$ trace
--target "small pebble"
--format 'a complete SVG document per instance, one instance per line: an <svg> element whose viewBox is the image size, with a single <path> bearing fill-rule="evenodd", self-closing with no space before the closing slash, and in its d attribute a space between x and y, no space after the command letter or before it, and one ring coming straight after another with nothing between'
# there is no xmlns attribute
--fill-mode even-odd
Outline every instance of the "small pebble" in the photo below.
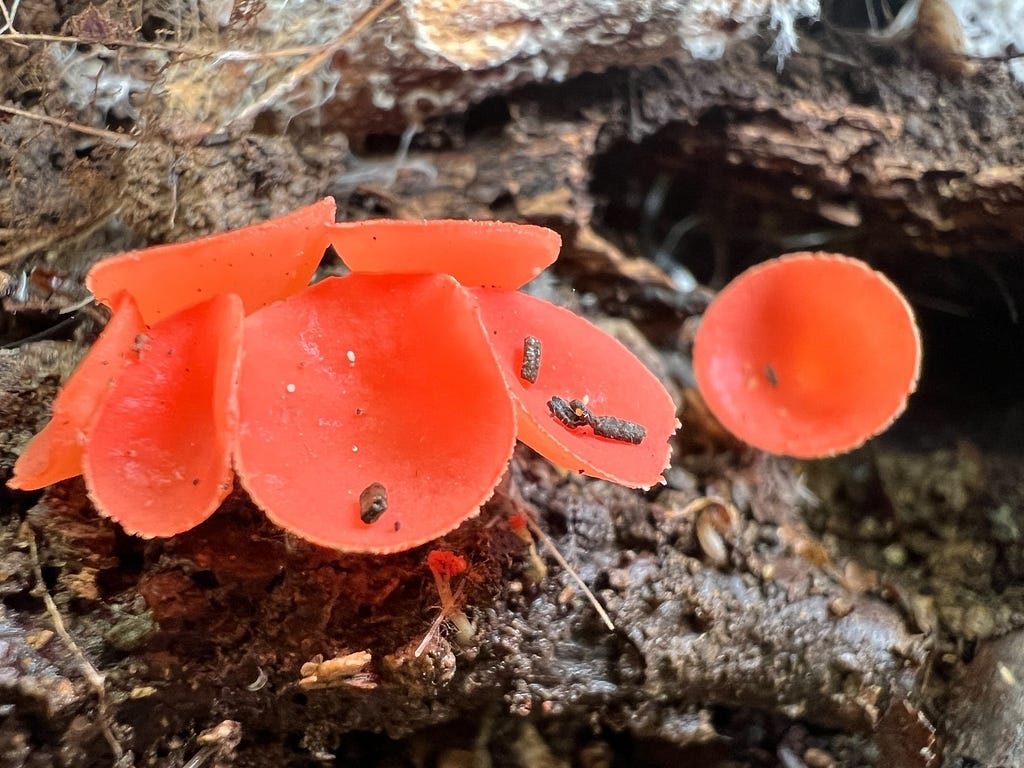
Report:
<svg viewBox="0 0 1024 768"><path fill-rule="evenodd" d="M813 747L807 749L803 755L803 762L810 768L832 768L835 764L831 756L823 750Z"/></svg>
<svg viewBox="0 0 1024 768"><path fill-rule="evenodd" d="M839 596L831 599L828 603L829 614L836 618L841 618L850 614L854 608L853 603L847 598Z"/></svg>
<svg viewBox="0 0 1024 768"><path fill-rule="evenodd" d="M381 483L372 483L364 489L360 495L360 516L363 523L371 524L377 521L388 508L387 491Z"/></svg>
<svg viewBox="0 0 1024 768"><path fill-rule="evenodd" d="M907 550L899 544L893 543L883 549L882 553L888 565L895 567L903 567L907 561Z"/></svg>

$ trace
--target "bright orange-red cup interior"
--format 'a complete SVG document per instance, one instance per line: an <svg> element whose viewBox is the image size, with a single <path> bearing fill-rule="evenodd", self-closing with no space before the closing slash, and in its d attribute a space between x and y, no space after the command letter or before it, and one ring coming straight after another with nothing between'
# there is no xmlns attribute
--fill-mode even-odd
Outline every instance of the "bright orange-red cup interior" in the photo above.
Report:
<svg viewBox="0 0 1024 768"><path fill-rule="evenodd" d="M828 253L796 253L763 263L741 274L718 295L704 315L695 340L694 365L698 386L705 402L724 427L745 442L769 452L804 458L829 456L851 450L888 427L905 408L907 397L916 388L921 358L920 337L911 308L900 292L887 278L856 259Z"/></svg>

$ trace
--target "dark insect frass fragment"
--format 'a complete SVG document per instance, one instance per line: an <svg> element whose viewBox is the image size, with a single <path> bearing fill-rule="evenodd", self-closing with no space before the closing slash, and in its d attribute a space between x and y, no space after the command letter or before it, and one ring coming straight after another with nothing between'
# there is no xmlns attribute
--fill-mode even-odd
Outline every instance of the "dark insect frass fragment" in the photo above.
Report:
<svg viewBox="0 0 1024 768"><path fill-rule="evenodd" d="M573 404L581 401L574 401L571 403L562 398L554 395L548 402L547 405L553 416L569 429L575 429L588 423L587 419L582 413L578 413Z"/></svg>
<svg viewBox="0 0 1024 768"><path fill-rule="evenodd" d="M380 483L372 483L361 492L359 500L360 506L360 517L363 523L371 524L377 521L388 508L386 488Z"/></svg>
<svg viewBox="0 0 1024 768"><path fill-rule="evenodd" d="M646 435L646 429L640 424L613 416L596 416L593 423L594 435L633 444L640 444Z"/></svg>
<svg viewBox="0 0 1024 768"><path fill-rule="evenodd" d="M586 402L580 399L574 399L569 402L569 406L572 410L576 419L593 427L595 424L595 417L590 411Z"/></svg>
<svg viewBox="0 0 1024 768"><path fill-rule="evenodd" d="M638 423L612 416L601 416L593 414L584 400L576 399L569 401L554 395L547 404L553 416L568 428L573 430L586 425L590 426L596 436L633 444L640 444L646 436L646 429Z"/></svg>
<svg viewBox="0 0 1024 768"><path fill-rule="evenodd" d="M530 383L535 383L539 372L542 347L540 340L533 336L525 336L523 343L523 360L520 371L520 378Z"/></svg>

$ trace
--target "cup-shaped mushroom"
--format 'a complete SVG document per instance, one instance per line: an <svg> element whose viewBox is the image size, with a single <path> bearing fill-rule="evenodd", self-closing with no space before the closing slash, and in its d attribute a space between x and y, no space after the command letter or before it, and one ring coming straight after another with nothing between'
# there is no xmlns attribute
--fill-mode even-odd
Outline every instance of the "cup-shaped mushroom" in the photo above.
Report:
<svg viewBox="0 0 1024 768"><path fill-rule="evenodd" d="M738 276L716 297L703 318L695 340L694 365L698 386L710 410L729 431L749 444L770 452L804 458L829 456L851 450L887 428L904 409L918 379L921 356L920 337L911 308L901 293L886 277L859 260L828 253L795 253L760 264Z"/></svg>

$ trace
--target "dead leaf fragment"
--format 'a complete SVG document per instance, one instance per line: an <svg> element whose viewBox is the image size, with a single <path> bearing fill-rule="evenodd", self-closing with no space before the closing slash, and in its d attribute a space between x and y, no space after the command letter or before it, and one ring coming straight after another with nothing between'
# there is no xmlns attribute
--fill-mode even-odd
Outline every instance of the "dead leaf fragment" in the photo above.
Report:
<svg viewBox="0 0 1024 768"><path fill-rule="evenodd" d="M305 689L317 689L338 687L344 685L367 689L377 687L371 673L361 671L372 661L372 655L368 650L339 655L327 660L318 654L300 667L300 676L299 685Z"/></svg>

